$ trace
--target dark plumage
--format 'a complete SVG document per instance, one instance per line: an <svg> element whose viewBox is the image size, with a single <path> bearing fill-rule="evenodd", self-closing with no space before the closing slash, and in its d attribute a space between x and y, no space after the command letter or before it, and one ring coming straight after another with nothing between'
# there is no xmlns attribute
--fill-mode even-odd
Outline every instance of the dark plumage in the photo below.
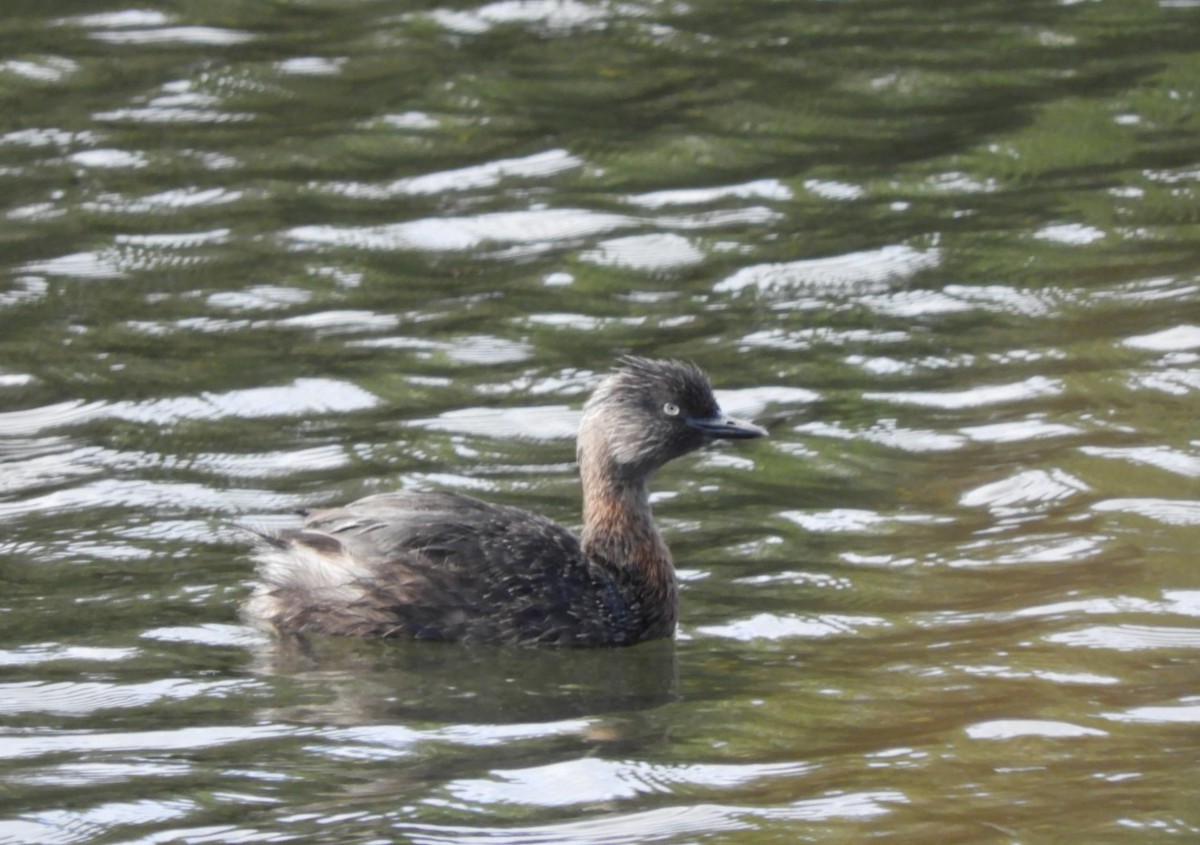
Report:
<svg viewBox="0 0 1200 845"><path fill-rule="evenodd" d="M341 508L308 512L303 528L263 537L256 552L261 582L246 604L247 616L284 632L445 640L578 645L623 645L672 635L677 617L677 588L671 556L652 521L646 481L659 466L714 439L763 437L764 429L726 417L718 407L706 376L694 365L629 357L600 384L585 406L577 447L584 492L584 528L580 538L542 516L514 507L494 505L458 493L405 491L371 496Z"/></svg>

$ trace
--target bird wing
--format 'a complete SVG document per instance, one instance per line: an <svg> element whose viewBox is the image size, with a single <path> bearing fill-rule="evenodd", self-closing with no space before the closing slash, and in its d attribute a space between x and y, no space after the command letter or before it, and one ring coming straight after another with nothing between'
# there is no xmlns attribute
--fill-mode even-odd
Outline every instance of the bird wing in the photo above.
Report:
<svg viewBox="0 0 1200 845"><path fill-rule="evenodd" d="M335 633L455 640L589 642L621 641L625 627L636 624L634 609L624 591L584 555L576 537L549 519L517 508L490 504L462 494L400 492L371 496L346 506L308 514L303 528L281 534L274 541L274 550L258 556L279 613L292 613L287 627ZM287 554L287 566L280 566L279 555Z"/></svg>

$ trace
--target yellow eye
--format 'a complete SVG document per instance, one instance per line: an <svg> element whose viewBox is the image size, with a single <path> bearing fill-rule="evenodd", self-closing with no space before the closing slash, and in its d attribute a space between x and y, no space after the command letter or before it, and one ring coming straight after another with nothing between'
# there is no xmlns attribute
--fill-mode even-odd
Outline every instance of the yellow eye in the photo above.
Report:
<svg viewBox="0 0 1200 845"><path fill-rule="evenodd" d="M679 406L671 402L666 402L663 407L663 412L669 416L677 416L680 412Z"/></svg>

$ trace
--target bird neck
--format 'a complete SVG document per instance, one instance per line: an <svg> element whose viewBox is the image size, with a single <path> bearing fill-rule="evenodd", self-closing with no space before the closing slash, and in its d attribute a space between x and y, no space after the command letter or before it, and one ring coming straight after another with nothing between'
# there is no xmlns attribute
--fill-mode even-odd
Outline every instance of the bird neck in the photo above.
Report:
<svg viewBox="0 0 1200 845"><path fill-rule="evenodd" d="M609 571L614 580L628 585L636 595L629 597L640 604L648 626L658 629L658 635L667 635L674 630L677 605L677 587L675 571L670 552L653 522L646 477L623 477L610 462L583 453L580 464L584 492L582 544L585 555Z"/></svg>

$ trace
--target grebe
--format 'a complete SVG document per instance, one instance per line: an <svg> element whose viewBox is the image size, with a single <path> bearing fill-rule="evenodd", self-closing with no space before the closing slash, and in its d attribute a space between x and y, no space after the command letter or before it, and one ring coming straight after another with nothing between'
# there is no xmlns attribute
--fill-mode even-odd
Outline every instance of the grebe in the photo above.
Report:
<svg viewBox="0 0 1200 845"><path fill-rule="evenodd" d="M459 493L402 491L369 496L341 508L307 512L303 528L260 536L255 555L261 580L244 608L248 619L283 633L583 646L613 646L672 636L677 621L678 593L673 560L652 519L647 480L660 466L715 439L745 439L765 436L764 428L726 416L717 404L708 377L691 363L628 357L604 379L584 406L576 448L583 488L583 530L579 538L548 519L517 507L493 505Z"/></svg>

